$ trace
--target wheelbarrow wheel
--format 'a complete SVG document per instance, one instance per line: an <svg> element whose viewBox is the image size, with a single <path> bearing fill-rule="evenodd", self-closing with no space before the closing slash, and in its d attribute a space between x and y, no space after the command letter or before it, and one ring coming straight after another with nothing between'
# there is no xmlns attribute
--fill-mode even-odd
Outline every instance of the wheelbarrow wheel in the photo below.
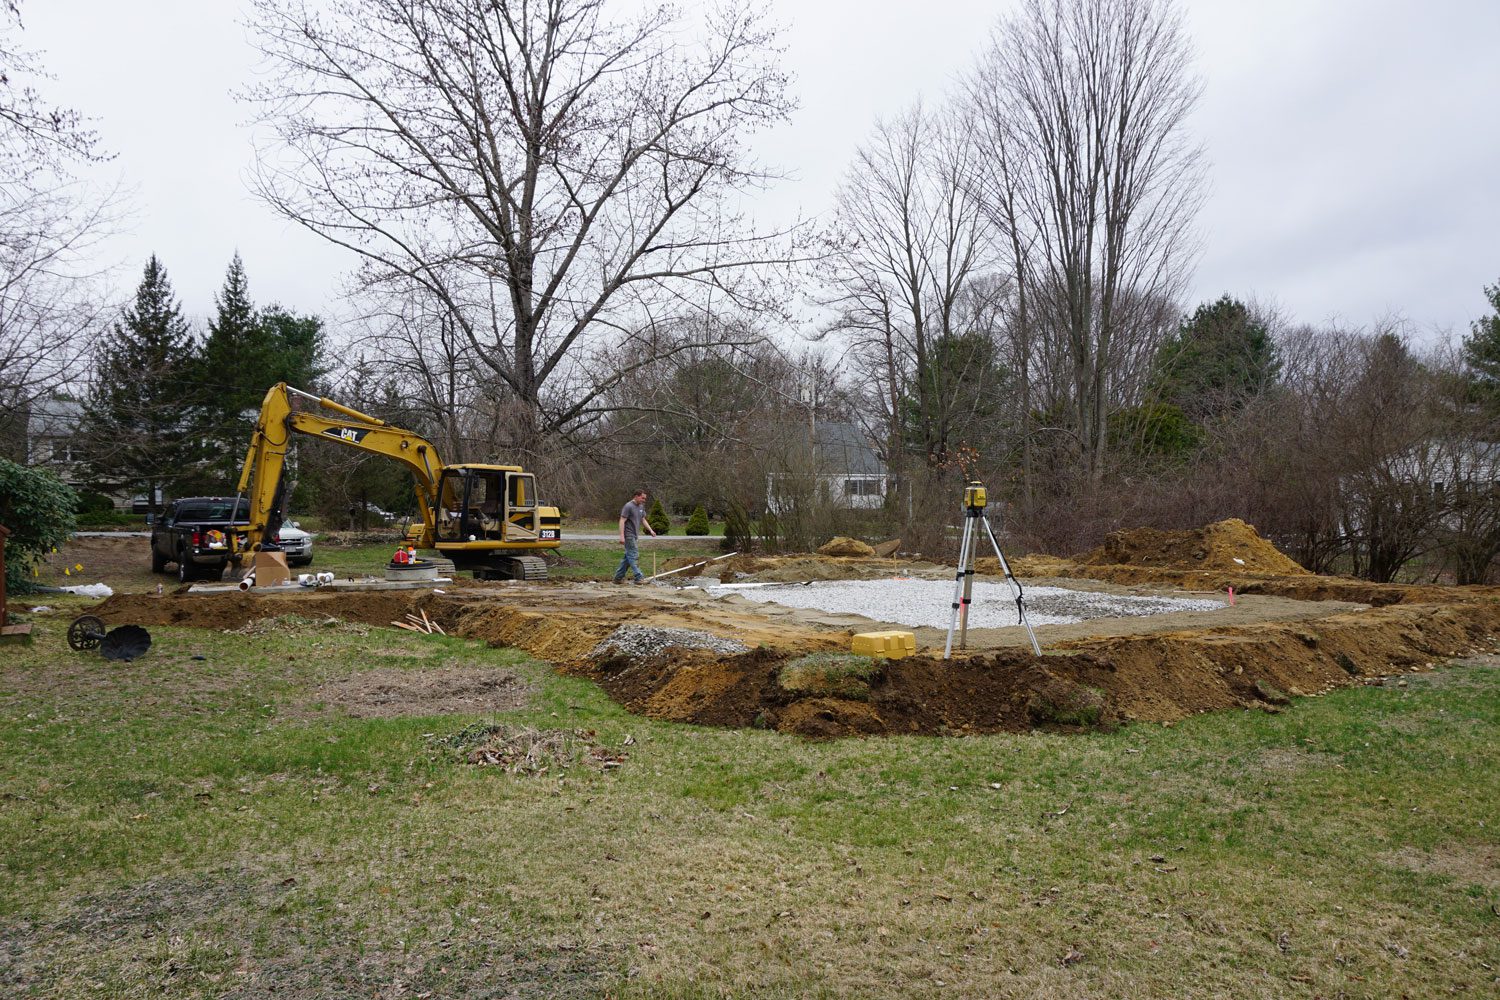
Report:
<svg viewBox="0 0 1500 1000"><path fill-rule="evenodd" d="M106 631L103 621L96 616L84 615L74 620L69 627L67 637L68 645L76 651L92 650L98 648Z"/></svg>

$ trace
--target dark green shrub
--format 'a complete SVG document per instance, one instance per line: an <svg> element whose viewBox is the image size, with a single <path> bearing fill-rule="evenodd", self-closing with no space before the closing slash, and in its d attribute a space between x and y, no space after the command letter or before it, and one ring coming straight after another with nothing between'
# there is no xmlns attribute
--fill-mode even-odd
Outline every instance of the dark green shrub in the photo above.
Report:
<svg viewBox="0 0 1500 1000"><path fill-rule="evenodd" d="M659 498L653 501L646 519L653 530L659 535L665 535L669 533L670 527L670 520Z"/></svg>
<svg viewBox="0 0 1500 1000"><path fill-rule="evenodd" d="M108 496L94 491L84 491L79 494L77 513L80 520L89 520L98 515L111 515L115 513L115 507L113 502Z"/></svg>
<svg viewBox="0 0 1500 1000"><path fill-rule="evenodd" d="M707 512L703 506L699 505L692 512L687 522L685 534L689 536L704 536L710 534L710 527Z"/></svg>
<svg viewBox="0 0 1500 1000"><path fill-rule="evenodd" d="M66 541L75 528L75 514L78 504L78 495L53 474L44 470L27 468L0 458L0 522L12 531L6 545L6 585L9 592L20 593L30 590L33 571L46 555Z"/></svg>
<svg viewBox="0 0 1500 1000"><path fill-rule="evenodd" d="M725 516L725 532L721 547L723 552L751 552L755 543L749 515L744 506L737 501L730 500Z"/></svg>

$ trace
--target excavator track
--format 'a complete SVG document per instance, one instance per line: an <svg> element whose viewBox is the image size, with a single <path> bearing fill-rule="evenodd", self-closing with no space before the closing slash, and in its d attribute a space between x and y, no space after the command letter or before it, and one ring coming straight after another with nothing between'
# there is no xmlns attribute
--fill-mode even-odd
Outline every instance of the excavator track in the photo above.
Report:
<svg viewBox="0 0 1500 1000"><path fill-rule="evenodd" d="M545 560L537 556L506 556L494 559L490 564L474 567L474 577L478 580L502 580L545 581L547 577L547 565Z"/></svg>

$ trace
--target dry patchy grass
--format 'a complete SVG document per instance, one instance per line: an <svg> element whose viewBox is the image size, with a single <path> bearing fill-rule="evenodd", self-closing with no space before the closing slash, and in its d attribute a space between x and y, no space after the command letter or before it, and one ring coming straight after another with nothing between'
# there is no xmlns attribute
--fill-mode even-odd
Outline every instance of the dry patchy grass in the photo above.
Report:
<svg viewBox="0 0 1500 1000"><path fill-rule="evenodd" d="M1500 902L1493 877L1500 787L1478 779L1500 765L1500 670L1473 664L1399 687L1344 690L1270 715L1251 711L1079 736L1040 734L806 742L772 732L697 729L631 717L585 681L560 677L520 655L438 636L312 626L243 636L162 627L150 657L123 667L67 653L55 627L0 667L0 984L19 996L294 996L694 997L743 996L1483 996L1500 989ZM534 691L526 705L503 711L355 720L344 713L288 717L336 678L436 675L455 666L510 673ZM621 766L555 768L523 774L471 766L432 745L478 724L508 733L586 730Z"/></svg>

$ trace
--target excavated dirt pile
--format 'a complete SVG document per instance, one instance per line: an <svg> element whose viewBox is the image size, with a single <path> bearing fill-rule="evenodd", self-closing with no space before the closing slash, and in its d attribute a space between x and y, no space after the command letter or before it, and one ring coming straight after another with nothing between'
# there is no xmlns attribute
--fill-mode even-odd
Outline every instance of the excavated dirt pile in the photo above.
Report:
<svg viewBox="0 0 1500 1000"><path fill-rule="evenodd" d="M1164 531L1148 528L1115 531L1107 536L1103 545L1089 554L1075 558L1077 562L1098 565L1129 565L1181 570L1199 570L1281 575L1308 575L1307 571L1258 534L1254 527L1239 519L1227 519L1190 531Z"/></svg>
<svg viewBox="0 0 1500 1000"><path fill-rule="evenodd" d="M115 594L90 612L103 618L107 624L171 625L221 630L239 629L249 623L293 612L309 616L320 615L385 627L402 618L405 613L422 610L446 626L451 617L450 603L441 596L421 591L380 591L351 594L317 589L289 597L257 595L237 592L207 595L183 595Z"/></svg>
<svg viewBox="0 0 1500 1000"><path fill-rule="evenodd" d="M704 725L771 728L815 738L904 733L932 734L1021 730L1071 716L1077 705L1103 704L1089 689L1091 679L1108 671L1108 665L1088 654L1041 658L1006 650L989 657L950 662L921 657L885 662L868 683L868 698L800 697L780 684L780 670L794 657L760 648L735 657L697 656L640 660L618 657L570 665L568 672L592 678L627 709L652 717ZM1091 723L1114 721L1107 708L1087 713Z"/></svg>
<svg viewBox="0 0 1500 1000"><path fill-rule="evenodd" d="M1417 606L1355 612L1313 621L1197 632L1166 633L1069 642L1056 654L1037 657L1017 648L966 660L944 661L924 656L882 663L863 697L800 697L780 683L780 672L794 655L760 648L738 656L716 656L702 652L642 659L610 657L566 663L564 671L593 679L626 708L651 717L705 725L771 728L815 738L904 733L938 734L1100 726L1122 721L1170 722L1210 710L1247 707L1276 711L1293 696L1313 695L1393 673L1431 668L1435 659L1491 646L1500 626L1500 604L1486 602L1445 607Z"/></svg>

